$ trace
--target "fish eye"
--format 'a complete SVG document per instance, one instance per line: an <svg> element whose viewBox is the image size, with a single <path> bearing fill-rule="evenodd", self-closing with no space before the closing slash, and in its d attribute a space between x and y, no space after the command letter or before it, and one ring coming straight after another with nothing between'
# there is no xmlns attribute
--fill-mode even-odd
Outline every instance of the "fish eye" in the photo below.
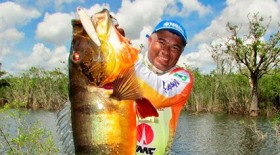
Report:
<svg viewBox="0 0 280 155"><path fill-rule="evenodd" d="M75 61L75 62L80 60L80 54L76 52L75 51L72 55L72 60Z"/></svg>

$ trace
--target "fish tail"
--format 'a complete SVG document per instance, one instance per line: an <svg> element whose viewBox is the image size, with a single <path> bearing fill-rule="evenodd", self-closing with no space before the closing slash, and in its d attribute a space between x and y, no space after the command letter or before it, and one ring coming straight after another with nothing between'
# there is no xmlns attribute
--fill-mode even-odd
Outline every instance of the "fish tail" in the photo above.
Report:
<svg viewBox="0 0 280 155"><path fill-rule="evenodd" d="M71 114L71 105L70 101L67 101L64 106L62 110L58 112L57 117L57 125L58 127L57 132L60 136L60 140L62 143L63 149L62 147L63 152L69 155L72 154L74 154L75 150L74 145L72 131Z"/></svg>

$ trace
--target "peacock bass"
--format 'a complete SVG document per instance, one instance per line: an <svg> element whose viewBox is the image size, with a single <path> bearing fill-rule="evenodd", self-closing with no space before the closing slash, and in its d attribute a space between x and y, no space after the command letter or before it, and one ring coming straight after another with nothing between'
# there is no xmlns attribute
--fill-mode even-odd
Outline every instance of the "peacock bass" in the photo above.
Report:
<svg viewBox="0 0 280 155"><path fill-rule="evenodd" d="M142 102L142 93L134 72L134 64L137 60L139 50L131 45L128 39L121 35L112 23L108 9L106 9L95 14L90 18L83 9L78 8L77 12L80 18L72 20L73 32L71 47L69 58L69 98L71 105L71 132L69 132L73 138L75 154L88 154L95 155L99 154L110 155L131 155L135 154L136 146L136 115L141 117L154 116L158 116L156 109L148 102ZM62 138L66 145L69 140L66 135L66 138ZM63 116L61 116L59 124L63 124ZM60 125L63 129L65 125Z"/></svg>

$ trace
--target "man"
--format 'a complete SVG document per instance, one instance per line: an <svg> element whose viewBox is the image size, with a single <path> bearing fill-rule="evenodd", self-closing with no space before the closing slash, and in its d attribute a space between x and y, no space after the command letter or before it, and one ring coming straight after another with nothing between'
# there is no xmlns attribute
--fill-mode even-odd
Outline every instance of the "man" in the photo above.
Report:
<svg viewBox="0 0 280 155"><path fill-rule="evenodd" d="M138 118L137 121L137 143L136 154L150 154L159 155L170 154L170 149L172 145L175 135L178 118L182 109L190 95L193 84L193 79L190 72L182 68L175 66L187 43L187 36L185 30L181 24L175 21L169 20L165 20L158 23L151 35L148 38L148 51L140 58L136 64L136 74L144 92L144 96L148 101L152 103L159 113L159 117L149 117L144 119Z"/></svg>

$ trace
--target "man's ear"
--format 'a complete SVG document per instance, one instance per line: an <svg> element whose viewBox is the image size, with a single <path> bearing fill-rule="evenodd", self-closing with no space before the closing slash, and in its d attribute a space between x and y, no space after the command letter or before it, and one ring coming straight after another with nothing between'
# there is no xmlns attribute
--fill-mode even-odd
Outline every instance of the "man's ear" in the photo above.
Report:
<svg viewBox="0 0 280 155"><path fill-rule="evenodd" d="M148 48L151 43L153 39L152 36L154 34L150 34L152 35L148 36Z"/></svg>

